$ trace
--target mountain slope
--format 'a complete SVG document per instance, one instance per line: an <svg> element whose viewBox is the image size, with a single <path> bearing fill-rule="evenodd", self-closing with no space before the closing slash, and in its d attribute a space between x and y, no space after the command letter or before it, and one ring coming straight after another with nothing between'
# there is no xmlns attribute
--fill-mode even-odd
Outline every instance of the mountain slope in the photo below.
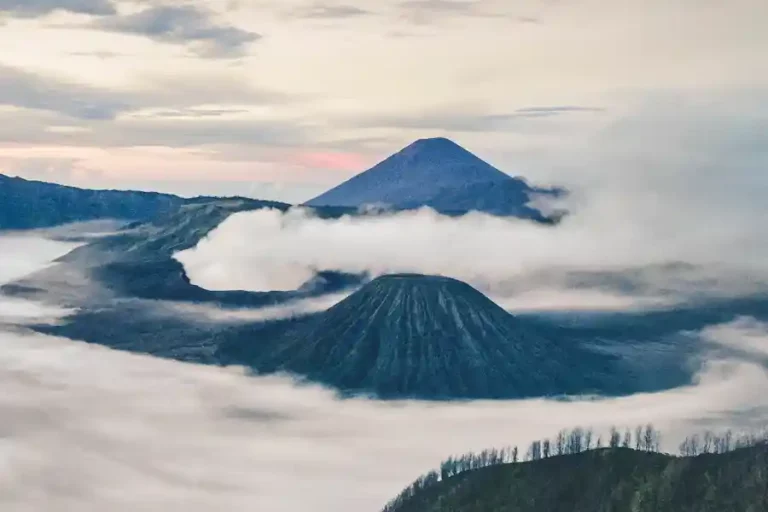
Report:
<svg viewBox="0 0 768 512"><path fill-rule="evenodd" d="M558 195L558 190L543 191L536 189L532 189L519 180L506 180L471 183L461 187L448 187L439 190L426 201L418 202L404 202L400 206L406 209L417 208L423 206L427 206L441 212L465 212L474 210L500 216L512 216L543 221L545 217L537 210L528 205L532 193L541 193L551 195Z"/></svg>
<svg viewBox="0 0 768 512"><path fill-rule="evenodd" d="M171 212L183 204L185 200L180 197L161 193L110 190L89 190L49 183L10 177L0 174L0 229L28 229L54 226L67 223L105 218L118 219L140 220Z"/></svg>
<svg viewBox="0 0 768 512"><path fill-rule="evenodd" d="M309 207L329 205L357 207L368 205L384 204L396 208L414 208L427 205L439 211L451 212L477 210L493 213L500 212L534 218L539 212L525 206L533 189L522 179L512 177L495 168L455 143L445 138L420 139L371 168L306 203Z"/></svg>
<svg viewBox="0 0 768 512"><path fill-rule="evenodd" d="M414 397L432 399L472 398L504 398L616 391L620 385L613 376L613 358L588 351L560 339L543 336L525 320L512 316L466 283L445 277L397 274L379 277L324 313L290 323L279 323L243 332L221 342L216 355L223 364L245 364L262 373L288 371L348 392L371 392L383 398Z"/></svg>
<svg viewBox="0 0 768 512"><path fill-rule="evenodd" d="M212 291L201 288L190 282L181 264L173 257L176 252L192 247L233 213L264 208L288 209L288 204L248 199L197 199L187 202L171 213L126 226L117 233L94 239L57 260L57 264L0 287L0 293L62 306L74 311L61 324L32 326L40 332L101 344L114 348L203 363L217 363L212 357L214 333L222 327L204 317L181 315L168 305L187 303L210 304L217 308L264 307L331 292L357 285L361 277L329 272L321 273L310 283L298 290L269 292L227 291ZM318 215L342 215L347 212L321 210Z"/></svg>
<svg viewBox="0 0 768 512"><path fill-rule="evenodd" d="M683 458L622 448L595 450L530 462L492 466L463 473L428 487L405 499L388 507L386 512L632 512L754 512L768 510L768 445L759 445L717 455L712 454Z"/></svg>

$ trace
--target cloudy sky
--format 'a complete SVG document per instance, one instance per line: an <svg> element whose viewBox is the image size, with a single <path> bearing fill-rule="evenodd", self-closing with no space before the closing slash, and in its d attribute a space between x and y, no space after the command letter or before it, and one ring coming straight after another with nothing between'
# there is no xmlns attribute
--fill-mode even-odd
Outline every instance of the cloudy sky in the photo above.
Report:
<svg viewBox="0 0 768 512"><path fill-rule="evenodd" d="M96 187L134 187L183 193L241 194L297 201L307 198L365 168L419 137L447 135L511 174L522 174L538 180L568 180L563 163L550 160L551 154L580 154L579 148L603 149L605 135L630 124L637 139L655 134L659 125L675 127L672 137L694 132L703 147L720 147L738 132L741 151L763 146L756 133L768 123L768 65L766 61L768 5L764 0L617 0L609 3L602 0L361 0L348 2L299 0L0 0L0 173Z"/></svg>

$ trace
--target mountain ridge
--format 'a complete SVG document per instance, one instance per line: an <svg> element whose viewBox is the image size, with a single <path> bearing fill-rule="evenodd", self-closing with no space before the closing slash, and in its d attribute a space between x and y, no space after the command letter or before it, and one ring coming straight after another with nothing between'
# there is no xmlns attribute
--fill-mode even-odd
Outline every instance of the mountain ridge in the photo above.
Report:
<svg viewBox="0 0 768 512"><path fill-rule="evenodd" d="M0 174L0 229L30 229L55 226L68 223L101 219L142 220L174 211L187 201L178 196L156 192L87 189L41 181L32 180Z"/></svg>

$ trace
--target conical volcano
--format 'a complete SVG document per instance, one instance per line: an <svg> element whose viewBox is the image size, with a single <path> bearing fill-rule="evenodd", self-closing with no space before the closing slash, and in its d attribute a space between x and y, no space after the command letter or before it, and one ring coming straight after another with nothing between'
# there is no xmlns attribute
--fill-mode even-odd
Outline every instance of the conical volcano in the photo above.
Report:
<svg viewBox="0 0 768 512"><path fill-rule="evenodd" d="M372 393L382 398L452 399L457 398L510 398L599 392L607 387L612 359L541 334L529 321L511 315L468 284L447 277L402 274L378 277L326 312L286 325L277 324L221 343L217 356L224 364L246 364L261 373L285 371L350 392Z"/></svg>
<svg viewBox="0 0 768 512"><path fill-rule="evenodd" d="M440 212L455 212L475 210L496 214L535 218L540 217L539 212L527 206L531 193L552 193L553 191L532 188L524 180L510 176L492 166L454 142L444 138L429 138L418 140L371 168L306 203L309 206L335 206L358 207L369 205L385 205L396 209L429 206Z"/></svg>

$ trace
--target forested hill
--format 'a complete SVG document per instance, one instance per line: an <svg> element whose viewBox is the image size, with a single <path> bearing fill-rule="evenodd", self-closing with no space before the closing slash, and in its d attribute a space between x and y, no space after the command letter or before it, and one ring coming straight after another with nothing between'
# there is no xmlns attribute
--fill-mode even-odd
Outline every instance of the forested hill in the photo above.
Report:
<svg viewBox="0 0 768 512"><path fill-rule="evenodd" d="M768 511L768 444L759 444L725 453L680 457L620 447L598 449L526 462L498 464L459 473L444 480L425 485L412 493L407 492L388 506L385 512L662 512L751 512Z"/></svg>
<svg viewBox="0 0 768 512"><path fill-rule="evenodd" d="M0 229L29 229L54 226L67 223L100 219L116 219L141 220L174 211L186 201L174 195L146 192L111 190L90 190L37 181L32 181L0 174Z"/></svg>

